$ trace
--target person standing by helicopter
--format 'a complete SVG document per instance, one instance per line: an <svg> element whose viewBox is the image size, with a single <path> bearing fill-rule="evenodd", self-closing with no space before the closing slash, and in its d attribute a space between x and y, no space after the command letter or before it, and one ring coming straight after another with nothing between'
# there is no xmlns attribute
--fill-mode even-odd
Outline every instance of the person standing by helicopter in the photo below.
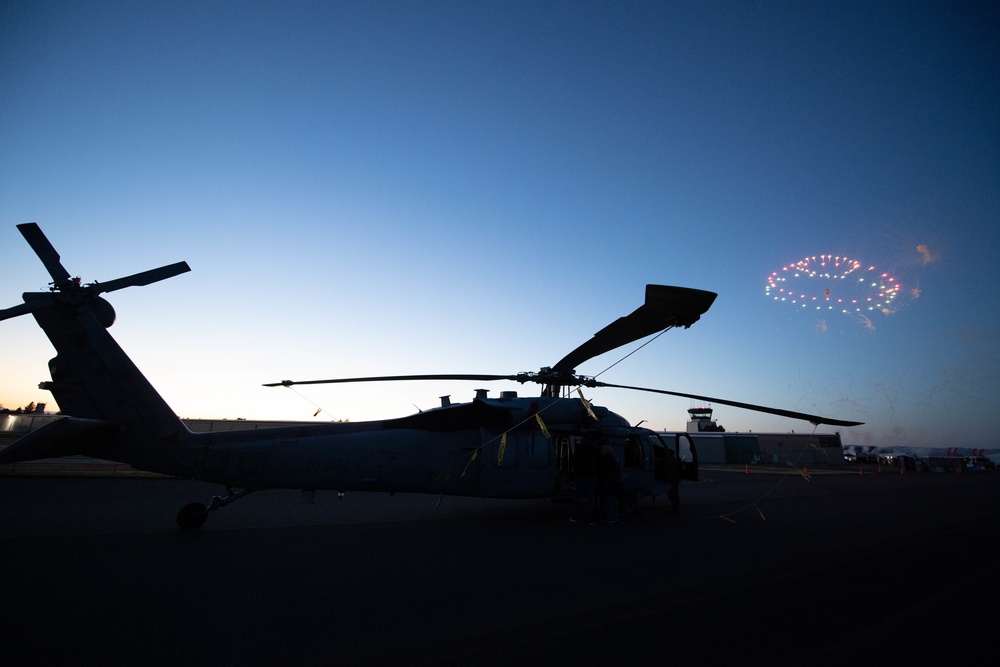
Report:
<svg viewBox="0 0 1000 667"><path fill-rule="evenodd" d="M619 496L621 488L621 478L622 474L621 467L610 444L605 443L601 448L600 458L598 465L598 490L603 510L603 519L605 523L617 523L619 519Z"/></svg>
<svg viewBox="0 0 1000 667"><path fill-rule="evenodd" d="M598 465L600 453L600 436L597 432L587 431L576 444L573 455L574 482L575 488L573 511L570 522L584 522L590 525L596 524L596 494Z"/></svg>
<svg viewBox="0 0 1000 667"><path fill-rule="evenodd" d="M670 447L663 447L662 454L657 454L656 465L656 477L665 481L669 485L667 494L671 507L669 511L670 514L678 514L680 505L679 491L680 475L680 465L674 452Z"/></svg>

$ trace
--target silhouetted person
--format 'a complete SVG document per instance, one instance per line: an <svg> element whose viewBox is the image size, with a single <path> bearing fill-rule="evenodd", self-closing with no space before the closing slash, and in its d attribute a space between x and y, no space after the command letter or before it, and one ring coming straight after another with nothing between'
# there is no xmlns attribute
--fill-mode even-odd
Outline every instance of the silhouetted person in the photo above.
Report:
<svg viewBox="0 0 1000 667"><path fill-rule="evenodd" d="M619 495L621 487L621 467L610 445L604 444L601 450L598 468L598 489L601 497L605 522L617 523L619 519Z"/></svg>
<svg viewBox="0 0 1000 667"><path fill-rule="evenodd" d="M673 450L667 447L665 453L664 462L664 479L669 485L667 495L671 505L670 514L678 514L680 503L679 494L680 470L680 464Z"/></svg>
<svg viewBox="0 0 1000 667"><path fill-rule="evenodd" d="M586 433L576 445L573 458L575 491L573 513L570 520L574 522L580 521L592 524L596 523L596 493L598 462L600 453L599 444L600 436L596 433Z"/></svg>

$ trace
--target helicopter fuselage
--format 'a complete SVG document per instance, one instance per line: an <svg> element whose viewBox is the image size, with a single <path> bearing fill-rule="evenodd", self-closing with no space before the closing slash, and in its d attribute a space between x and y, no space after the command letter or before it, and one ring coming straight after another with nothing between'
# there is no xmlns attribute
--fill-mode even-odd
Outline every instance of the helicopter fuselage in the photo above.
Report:
<svg viewBox="0 0 1000 667"><path fill-rule="evenodd" d="M248 489L297 488L308 490L408 492L503 498L552 497L573 492L573 450L586 433L598 433L611 446L623 468L622 493L627 496L653 496L666 493L670 483L663 459L681 460L679 443L667 443L649 429L631 427L625 419L601 406L589 406L575 398L521 398L508 395L497 399L480 397L471 402L444 406L397 419L375 421L316 424L260 430L185 434L163 459L166 473ZM693 464L686 453L688 475ZM114 447L105 438L103 447Z"/></svg>

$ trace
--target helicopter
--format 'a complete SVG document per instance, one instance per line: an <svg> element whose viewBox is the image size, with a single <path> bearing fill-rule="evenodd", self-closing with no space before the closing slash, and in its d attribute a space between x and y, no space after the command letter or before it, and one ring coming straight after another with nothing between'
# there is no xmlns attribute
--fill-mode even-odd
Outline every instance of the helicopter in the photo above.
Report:
<svg viewBox="0 0 1000 667"><path fill-rule="evenodd" d="M611 446L622 467L621 495L627 512L636 508L640 498L666 495L676 505L679 480L698 479L697 452L689 436L664 437L586 399L582 389L615 388L688 398L837 426L854 426L857 422L661 389L607 383L576 373L577 366L599 355L675 327L689 328L710 308L718 294L698 289L647 284L643 306L609 324L552 366L508 375L454 374L382 376L275 382L263 386L306 384L432 380L485 382L501 380L542 385L538 396L526 397L505 390L495 399L479 388L470 403L453 403L445 396L440 406L403 417L374 421L313 423L245 431L195 433L187 428L108 332L117 317L114 308L101 295L134 286L145 286L191 271L185 261L105 282L82 283L63 267L60 256L35 222L16 226L53 279L47 292L24 292L23 303L0 311L0 321L30 313L57 351L48 364L51 379L38 385L52 394L63 416L19 438L0 452L0 463L79 455L129 464L139 470L220 484L227 494L213 496L209 503L191 502L180 508L175 520L180 529L198 529L212 513L253 492L269 489L298 489L310 496L319 490L401 492L498 498L551 498L573 494L573 451L583 438L598 437Z"/></svg>

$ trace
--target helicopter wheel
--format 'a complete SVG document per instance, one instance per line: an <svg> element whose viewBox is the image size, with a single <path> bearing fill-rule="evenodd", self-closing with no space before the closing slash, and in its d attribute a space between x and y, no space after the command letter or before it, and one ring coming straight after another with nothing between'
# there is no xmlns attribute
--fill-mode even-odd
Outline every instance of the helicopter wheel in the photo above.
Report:
<svg viewBox="0 0 1000 667"><path fill-rule="evenodd" d="M619 502L622 515L628 517L633 517L638 516L641 512L639 505L639 494L631 493L620 495Z"/></svg>
<svg viewBox="0 0 1000 667"><path fill-rule="evenodd" d="M195 502L184 506L180 510L177 515L176 520L178 527L183 530L191 530L196 529L203 525L207 519L208 515L208 509L204 504Z"/></svg>

